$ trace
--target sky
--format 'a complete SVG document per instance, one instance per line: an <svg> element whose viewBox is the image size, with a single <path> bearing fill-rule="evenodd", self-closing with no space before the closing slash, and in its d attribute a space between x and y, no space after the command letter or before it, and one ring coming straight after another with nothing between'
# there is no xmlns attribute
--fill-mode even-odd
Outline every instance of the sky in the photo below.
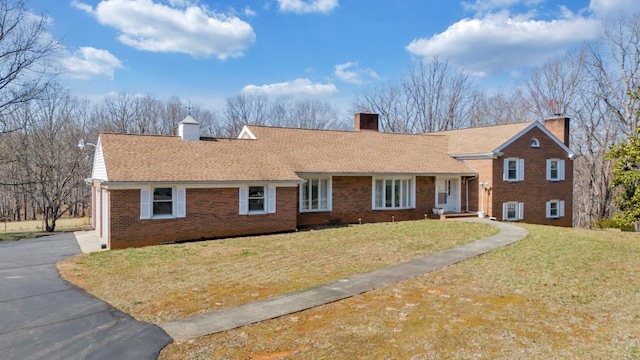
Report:
<svg viewBox="0 0 640 360"><path fill-rule="evenodd" d="M47 16L51 21L50 33L61 41L63 47L60 65L64 70L60 81L76 95L99 101L110 93L122 92L154 96L162 100L172 96L214 110L223 110L226 99L241 93L321 100L346 109L357 92L400 80L408 74L408 66L417 59L437 57L467 72L482 86L493 89L513 86L526 71L598 37L603 20L619 14L640 11L640 0L246 0L28 0L28 5L34 14Z"/></svg>

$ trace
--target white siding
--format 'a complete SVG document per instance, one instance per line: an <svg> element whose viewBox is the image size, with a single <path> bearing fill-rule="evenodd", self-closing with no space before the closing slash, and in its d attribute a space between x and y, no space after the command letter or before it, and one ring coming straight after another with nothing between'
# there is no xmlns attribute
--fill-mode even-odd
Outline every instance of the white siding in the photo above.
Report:
<svg viewBox="0 0 640 360"><path fill-rule="evenodd" d="M107 171L101 146L100 138L97 145L95 149L93 165L92 174L92 179L102 180L104 181L108 181ZM84 151L89 150L89 147L86 147Z"/></svg>

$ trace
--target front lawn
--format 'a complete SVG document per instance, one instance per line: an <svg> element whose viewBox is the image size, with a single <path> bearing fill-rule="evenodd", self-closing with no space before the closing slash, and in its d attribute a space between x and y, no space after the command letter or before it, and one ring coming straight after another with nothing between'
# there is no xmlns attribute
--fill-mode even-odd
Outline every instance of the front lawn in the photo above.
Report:
<svg viewBox="0 0 640 360"><path fill-rule="evenodd" d="M445 221L422 220L418 221L357 225L345 227L266 236L240 238L102 252L79 256L57 264L62 276L138 319L151 322L165 321L203 312L215 310L331 282L350 276L367 272L461 245L496 233L497 229L488 225Z"/></svg>

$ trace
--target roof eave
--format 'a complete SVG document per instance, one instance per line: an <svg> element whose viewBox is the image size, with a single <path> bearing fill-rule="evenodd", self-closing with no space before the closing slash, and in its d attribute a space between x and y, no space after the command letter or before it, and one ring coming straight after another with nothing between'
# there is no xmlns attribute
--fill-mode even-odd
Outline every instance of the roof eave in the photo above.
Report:
<svg viewBox="0 0 640 360"><path fill-rule="evenodd" d="M495 159L503 155L503 153L498 151L491 151L493 152L480 153L458 154L450 154L450 156L458 160L474 160L491 159Z"/></svg>

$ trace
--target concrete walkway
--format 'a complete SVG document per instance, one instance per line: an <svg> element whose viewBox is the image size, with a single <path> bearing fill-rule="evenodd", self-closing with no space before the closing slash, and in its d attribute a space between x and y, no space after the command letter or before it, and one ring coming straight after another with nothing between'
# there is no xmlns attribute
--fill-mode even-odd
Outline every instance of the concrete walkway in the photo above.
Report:
<svg viewBox="0 0 640 360"><path fill-rule="evenodd" d="M476 218L449 220L450 221L471 221L489 224L499 228L500 232L496 235L456 248L448 250L376 271L341 280L328 284L267 299L207 313L200 314L185 318L158 324L175 340L180 341L220 332L293 313L351 297L361 293L418 276L462 261L513 243L526 237L528 233L525 229L511 224Z"/></svg>

